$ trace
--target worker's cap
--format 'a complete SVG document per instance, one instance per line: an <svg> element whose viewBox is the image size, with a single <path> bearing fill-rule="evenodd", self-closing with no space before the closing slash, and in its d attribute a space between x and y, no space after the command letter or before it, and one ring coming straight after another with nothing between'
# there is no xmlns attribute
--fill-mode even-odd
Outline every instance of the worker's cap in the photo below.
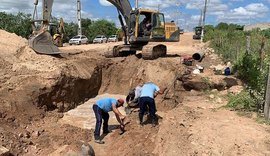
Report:
<svg viewBox="0 0 270 156"><path fill-rule="evenodd" d="M117 102L121 105L125 104L124 103L124 100L120 98L120 99L117 100Z"/></svg>

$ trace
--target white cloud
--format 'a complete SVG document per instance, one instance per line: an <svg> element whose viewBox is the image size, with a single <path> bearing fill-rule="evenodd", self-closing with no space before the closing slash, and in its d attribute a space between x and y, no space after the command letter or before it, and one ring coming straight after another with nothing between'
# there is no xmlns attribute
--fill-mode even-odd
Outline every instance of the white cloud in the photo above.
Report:
<svg viewBox="0 0 270 156"><path fill-rule="evenodd" d="M18 11L24 12L28 12L29 14L31 6L33 5L33 1L25 0L21 0L18 2L19 1L4 0L0 0L0 11L7 12L7 13L20 12Z"/></svg>
<svg viewBox="0 0 270 156"><path fill-rule="evenodd" d="M144 8L148 8L157 10L158 8L161 9L172 7L176 7L181 5L182 4L181 0L139 0L139 7Z"/></svg>
<svg viewBox="0 0 270 156"><path fill-rule="evenodd" d="M263 4L261 3L253 3L244 7L240 7L233 9L228 12L227 12L220 16L218 16L217 20L219 21L230 22L234 22L239 23L239 21L243 22L244 21L256 20L257 18L261 18L266 17L269 10L269 8Z"/></svg>
<svg viewBox="0 0 270 156"><path fill-rule="evenodd" d="M112 4L106 0L99 0L99 3L104 6L112 6Z"/></svg>
<svg viewBox="0 0 270 156"><path fill-rule="evenodd" d="M264 13L268 12L269 8L268 10L268 7L261 3L255 3L251 4L248 4L250 5L246 6L247 11L260 13Z"/></svg>
<svg viewBox="0 0 270 156"><path fill-rule="evenodd" d="M77 20L77 1L73 0L74 1L60 0L55 0L53 4L52 15L53 16L58 18L63 17L64 21L71 22L71 21L76 22ZM18 1L6 0L0 0L0 11L10 13L14 13L23 12L29 14L33 14L34 9L34 5L33 0L22 0ZM38 11L38 15L39 19L41 18L42 10L42 2L43 1L39 0L37 11ZM83 10L82 11L82 18L89 18L93 17L92 14ZM82 0L81 2L83 6L85 3L89 3L90 2L86 0Z"/></svg>

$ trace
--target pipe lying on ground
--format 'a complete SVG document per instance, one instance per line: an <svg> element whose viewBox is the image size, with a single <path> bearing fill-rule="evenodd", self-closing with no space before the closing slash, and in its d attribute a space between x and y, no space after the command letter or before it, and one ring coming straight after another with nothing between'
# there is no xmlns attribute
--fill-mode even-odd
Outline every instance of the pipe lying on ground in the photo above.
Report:
<svg viewBox="0 0 270 156"><path fill-rule="evenodd" d="M194 53L192 56L193 59L198 61L201 62L205 55L203 52L197 52L199 53Z"/></svg>

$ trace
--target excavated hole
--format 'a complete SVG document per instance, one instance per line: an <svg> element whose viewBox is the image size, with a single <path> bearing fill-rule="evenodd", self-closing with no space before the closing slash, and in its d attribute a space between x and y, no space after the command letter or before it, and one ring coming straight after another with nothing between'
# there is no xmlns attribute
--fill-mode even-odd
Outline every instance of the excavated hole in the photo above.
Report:
<svg viewBox="0 0 270 156"><path fill-rule="evenodd" d="M89 99L105 93L115 94L126 95L131 88L134 87L140 83L146 81L151 81L151 79L155 78L160 76L160 73L152 73L152 78L148 78L145 71L147 66L146 64L147 62L134 56L131 56L127 58L121 58L120 62L116 60L104 61L101 65L97 65L92 75L87 79L80 78L62 74L56 84L50 88L46 88L40 89L40 93L36 101L38 107L42 108L47 111L51 111L56 109L60 112L66 112L78 106L85 102ZM171 95L169 94L165 101L161 97L157 98L158 105L157 107L164 111L169 110L177 106L181 101L181 95ZM164 79L161 77L156 81L159 82L166 81L168 86L172 82L168 82L168 78L164 77ZM153 65L162 66L161 62ZM172 73L177 72L172 70ZM131 61L128 59L132 59Z"/></svg>
<svg viewBox="0 0 270 156"><path fill-rule="evenodd" d="M40 90L41 94L39 95L36 103L38 103L37 105L48 111L52 111L53 110L58 109L58 112L65 112L71 109L72 109L86 101L90 98L94 97L99 94L98 93L102 83L102 71L103 70L96 66L95 70L89 79L74 77L66 75L61 75L61 76L55 85L50 88L44 88Z"/></svg>

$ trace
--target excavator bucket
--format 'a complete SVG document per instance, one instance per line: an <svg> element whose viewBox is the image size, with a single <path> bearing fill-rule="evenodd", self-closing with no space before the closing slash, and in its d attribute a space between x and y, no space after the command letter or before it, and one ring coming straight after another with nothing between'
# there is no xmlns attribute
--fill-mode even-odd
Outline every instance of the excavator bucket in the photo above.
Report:
<svg viewBox="0 0 270 156"><path fill-rule="evenodd" d="M169 39L166 40L169 42L179 42L180 38L180 30L176 30L176 31L172 33Z"/></svg>
<svg viewBox="0 0 270 156"><path fill-rule="evenodd" d="M40 54L55 55L60 54L60 52L57 46L55 46L52 40L52 37L50 33L46 31L45 31L33 37L29 40L29 44L32 49L37 53Z"/></svg>

